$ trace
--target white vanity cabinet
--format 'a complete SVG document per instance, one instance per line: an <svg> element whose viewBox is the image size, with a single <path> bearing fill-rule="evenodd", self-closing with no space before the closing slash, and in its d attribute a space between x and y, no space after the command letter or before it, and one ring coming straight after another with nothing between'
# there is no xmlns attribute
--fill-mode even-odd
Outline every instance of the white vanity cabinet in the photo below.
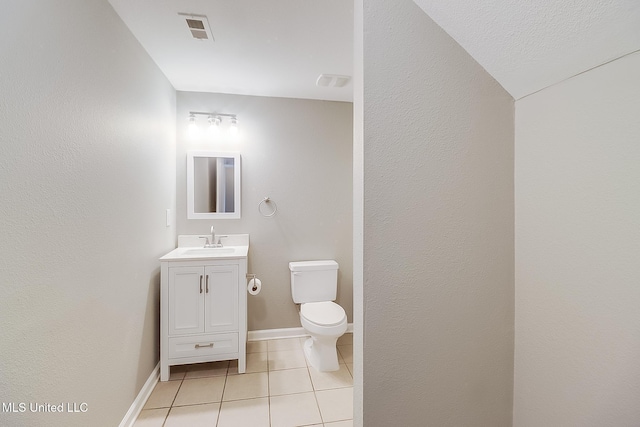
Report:
<svg viewBox="0 0 640 427"><path fill-rule="evenodd" d="M233 331L238 331L238 307L239 267L236 263L204 266L200 265L168 267L168 333L169 337L184 335Z"/></svg>
<svg viewBox="0 0 640 427"><path fill-rule="evenodd" d="M180 256L180 247L161 259L161 346L160 353L161 381L168 381L170 366L193 363L238 359L238 373L245 373L246 361L247 312L246 307L247 297L246 285L247 257L231 258L226 253L224 257L214 257Z"/></svg>

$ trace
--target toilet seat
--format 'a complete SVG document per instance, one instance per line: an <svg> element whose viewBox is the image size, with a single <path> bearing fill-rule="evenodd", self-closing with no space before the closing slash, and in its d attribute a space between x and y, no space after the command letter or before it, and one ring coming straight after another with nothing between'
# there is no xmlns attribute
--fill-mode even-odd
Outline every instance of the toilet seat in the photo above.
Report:
<svg viewBox="0 0 640 427"><path fill-rule="evenodd" d="M305 303L301 304L300 314L308 321L319 326L325 326L325 327L338 325L344 322L346 318L346 314L343 308L339 305L330 301L326 301L322 302Z"/></svg>

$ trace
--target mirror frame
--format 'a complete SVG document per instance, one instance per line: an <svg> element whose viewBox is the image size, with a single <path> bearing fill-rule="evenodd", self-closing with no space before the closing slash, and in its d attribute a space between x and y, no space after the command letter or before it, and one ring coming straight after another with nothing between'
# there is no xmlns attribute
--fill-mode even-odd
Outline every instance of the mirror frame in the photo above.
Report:
<svg viewBox="0 0 640 427"><path fill-rule="evenodd" d="M240 153L234 152L223 152L203 150L191 150L187 152L187 166L186 170L187 176L187 219L237 219L241 218L241 162ZM234 158L234 198L235 212L230 212L218 213L214 212L208 213L201 213L195 212L194 193L194 157L221 158Z"/></svg>

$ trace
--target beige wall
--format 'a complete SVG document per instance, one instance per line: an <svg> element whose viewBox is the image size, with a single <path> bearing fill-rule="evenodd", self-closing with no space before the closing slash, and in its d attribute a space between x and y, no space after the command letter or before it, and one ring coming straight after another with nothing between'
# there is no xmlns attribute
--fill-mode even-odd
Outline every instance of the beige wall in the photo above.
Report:
<svg viewBox="0 0 640 427"><path fill-rule="evenodd" d="M106 2L65 0L30 2L3 1L0 21L0 293L0 402L53 404L87 402L89 411L83 414L27 413L0 413L0 426L117 426L158 361L159 256L171 248L175 239L175 227L165 227L165 209L175 207L175 91Z"/></svg>
<svg viewBox="0 0 640 427"><path fill-rule="evenodd" d="M640 419L640 319L638 308L640 304L640 166L640 83L640 52L605 65L518 101L516 105L516 321L514 426L637 426Z"/></svg>
<svg viewBox="0 0 640 427"><path fill-rule="evenodd" d="M350 103L188 92L177 92L177 234L206 234L213 224L218 234L250 233L249 272L257 274L263 285L261 294L248 298L248 330L300 327L297 309L291 298L288 263L293 260L334 259L340 264L338 302L346 310L350 323L352 319L352 109ZM242 158L242 219L208 220L188 220L186 216L186 152L191 149L201 150L240 151ZM190 110L238 114L240 137L236 140L221 135L215 143L205 137L191 141L187 136L187 117ZM257 209L258 203L268 195L278 206L277 214L269 219L261 216Z"/></svg>
<svg viewBox="0 0 640 427"><path fill-rule="evenodd" d="M410 0L397 1L373 0L364 3L364 396L364 426L511 426L512 415L514 290L513 177L513 99L459 46Z"/></svg>

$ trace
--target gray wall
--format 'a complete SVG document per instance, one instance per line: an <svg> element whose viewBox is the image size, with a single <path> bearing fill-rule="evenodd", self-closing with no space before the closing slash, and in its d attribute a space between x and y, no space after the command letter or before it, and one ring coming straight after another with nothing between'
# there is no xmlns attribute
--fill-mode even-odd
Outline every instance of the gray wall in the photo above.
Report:
<svg viewBox="0 0 640 427"><path fill-rule="evenodd" d="M637 310L640 305L640 166L640 122L637 115L640 110L640 53L635 53L580 75L518 101L516 107L516 326L514 426L637 426L640 421L640 317Z"/></svg>
<svg viewBox="0 0 640 427"><path fill-rule="evenodd" d="M89 411L83 414L25 413L0 413L1 426L117 426L158 361L159 257L173 246L176 228L165 226L165 209L175 207L175 92L105 0L64 0L31 2L3 1L0 16L0 231L0 402L33 403L87 402Z"/></svg>
<svg viewBox="0 0 640 427"><path fill-rule="evenodd" d="M353 369L353 425L358 427L363 425L363 392L364 320L364 299L363 295L364 255L364 124L364 81L363 77L364 57L364 0L354 0L354 58L353 85L354 89L353 98L353 238Z"/></svg>
<svg viewBox="0 0 640 427"><path fill-rule="evenodd" d="M352 315L352 103L186 92L177 92L177 234L206 234L213 224L218 234L250 233L249 272L257 274L264 284L260 295L248 297L248 330L300 327L300 323L296 306L291 299L288 263L293 260L334 259L340 264L337 302L346 310L350 323ZM188 220L186 216L186 152L193 149L200 150L239 151L242 157L242 219L220 220ZM221 135L214 142L205 135L198 139L187 138L187 118L189 110L238 114L240 134L238 140ZM257 209L258 203L268 195L278 206L277 214L269 219L261 216Z"/></svg>
<svg viewBox="0 0 640 427"><path fill-rule="evenodd" d="M511 426L512 416L514 289L513 145L514 141L513 100L479 65L410 0L395 1L373 0L364 3L364 393L364 426Z"/></svg>

